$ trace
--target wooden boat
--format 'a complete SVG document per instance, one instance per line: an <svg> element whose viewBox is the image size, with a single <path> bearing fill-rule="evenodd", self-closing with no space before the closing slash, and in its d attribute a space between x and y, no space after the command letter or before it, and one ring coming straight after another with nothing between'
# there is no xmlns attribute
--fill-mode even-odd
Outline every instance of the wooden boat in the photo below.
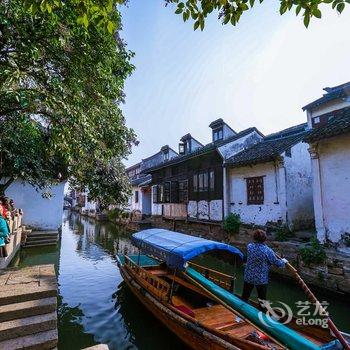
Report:
<svg viewBox="0 0 350 350"><path fill-rule="evenodd" d="M241 257L242 253L237 248L221 243L215 242L160 229L152 229L139 232L133 236L133 244L145 251L146 255L130 256L123 255L117 260L123 279L134 294L148 310L192 349L199 349L266 350L270 349L313 350L337 350L343 348L340 343L327 328L312 326L298 326L294 320L288 324L266 325L256 320L253 316L259 313L258 306L246 304L231 293L234 280L232 276L191 263L189 260L200 254L210 251L219 250ZM236 302L241 302L243 307L235 309L225 298L226 294ZM218 297L221 292L224 297Z"/></svg>

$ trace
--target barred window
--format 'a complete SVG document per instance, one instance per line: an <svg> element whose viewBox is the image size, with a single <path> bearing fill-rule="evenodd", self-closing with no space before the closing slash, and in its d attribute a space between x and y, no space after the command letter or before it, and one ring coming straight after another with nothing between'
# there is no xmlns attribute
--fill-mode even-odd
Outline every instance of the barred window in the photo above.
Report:
<svg viewBox="0 0 350 350"><path fill-rule="evenodd" d="M263 176L258 176L260 177L254 177L248 178L246 179L247 187L247 203L248 205L257 204L263 204L264 202L264 185Z"/></svg>

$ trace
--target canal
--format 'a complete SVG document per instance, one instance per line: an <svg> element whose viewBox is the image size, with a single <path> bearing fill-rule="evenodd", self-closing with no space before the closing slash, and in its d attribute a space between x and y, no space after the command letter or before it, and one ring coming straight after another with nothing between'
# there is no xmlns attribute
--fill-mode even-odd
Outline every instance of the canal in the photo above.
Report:
<svg viewBox="0 0 350 350"><path fill-rule="evenodd" d="M146 311L136 298L131 294L121 278L114 255L125 250L132 252L132 248L129 238L130 234L110 223L100 223L73 213L64 212L62 226L62 238L60 247L34 248L21 251L13 262L13 266L25 266L41 264L55 264L58 277L59 289L59 350L77 350L99 343L107 343L111 350L138 349L184 349L183 344ZM273 278L269 290L269 298L273 300L279 300L290 305L300 300L305 301L305 296L294 284ZM330 304L329 309L337 325L345 331L350 331L349 302L334 299L322 294L316 293L321 300L327 300ZM201 259L200 263L218 267L223 271L230 272L232 267L207 258ZM241 289L239 282L236 287L238 293ZM238 270L237 274L242 275Z"/></svg>

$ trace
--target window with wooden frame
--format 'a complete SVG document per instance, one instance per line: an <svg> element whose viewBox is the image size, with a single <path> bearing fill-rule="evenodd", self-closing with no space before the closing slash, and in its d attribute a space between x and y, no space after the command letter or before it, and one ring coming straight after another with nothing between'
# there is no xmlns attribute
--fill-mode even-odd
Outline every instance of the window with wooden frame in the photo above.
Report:
<svg viewBox="0 0 350 350"><path fill-rule="evenodd" d="M198 192L198 174L194 174L193 177L193 192Z"/></svg>
<svg viewBox="0 0 350 350"><path fill-rule="evenodd" d="M173 203L178 203L179 201L179 183L176 181L171 181L171 195L170 202Z"/></svg>
<svg viewBox="0 0 350 350"><path fill-rule="evenodd" d="M263 204L264 202L264 179L263 175L258 177L254 177L246 178L247 188L247 204L250 205L259 204Z"/></svg>
<svg viewBox="0 0 350 350"><path fill-rule="evenodd" d="M158 185L156 185L152 187L153 203L158 203Z"/></svg>
<svg viewBox="0 0 350 350"><path fill-rule="evenodd" d="M223 139L223 127L219 127L221 128L214 129L213 132L213 142L218 141Z"/></svg>
<svg viewBox="0 0 350 350"><path fill-rule="evenodd" d="M170 202L171 192L171 183L169 182L165 182L163 188L164 193L163 196L163 202L168 203Z"/></svg>
<svg viewBox="0 0 350 350"><path fill-rule="evenodd" d="M208 191L208 172L203 172L198 174L198 190L199 192L203 192Z"/></svg>
<svg viewBox="0 0 350 350"><path fill-rule="evenodd" d="M162 185L156 185L154 186L153 187L153 203L162 203L164 199L164 186Z"/></svg>
<svg viewBox="0 0 350 350"><path fill-rule="evenodd" d="M212 193L215 189L215 177L214 170L211 170L209 173L209 186L211 192L212 190Z"/></svg>
<svg viewBox="0 0 350 350"><path fill-rule="evenodd" d="M178 184L179 204L180 203L188 203L188 181L186 180L183 181L180 181Z"/></svg>

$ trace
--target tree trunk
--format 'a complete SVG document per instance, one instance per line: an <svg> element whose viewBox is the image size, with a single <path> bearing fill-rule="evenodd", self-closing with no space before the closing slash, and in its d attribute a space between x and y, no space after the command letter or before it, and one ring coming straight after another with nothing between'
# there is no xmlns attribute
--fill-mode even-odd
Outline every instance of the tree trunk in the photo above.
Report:
<svg viewBox="0 0 350 350"><path fill-rule="evenodd" d="M13 183L14 179L13 175L12 177L9 178L4 184L0 184L0 196L4 196L5 194L5 192L9 186Z"/></svg>

